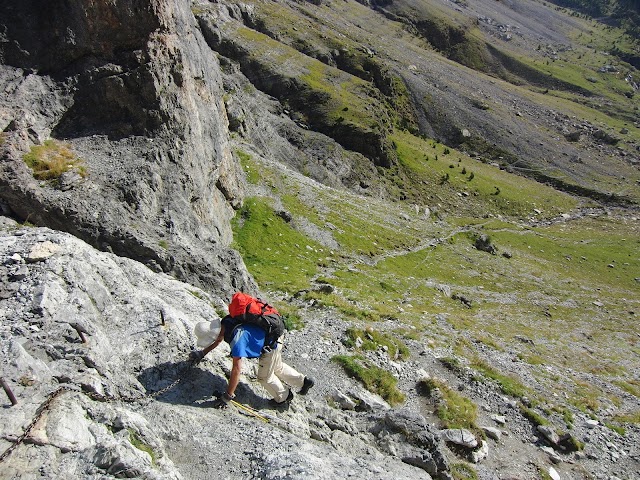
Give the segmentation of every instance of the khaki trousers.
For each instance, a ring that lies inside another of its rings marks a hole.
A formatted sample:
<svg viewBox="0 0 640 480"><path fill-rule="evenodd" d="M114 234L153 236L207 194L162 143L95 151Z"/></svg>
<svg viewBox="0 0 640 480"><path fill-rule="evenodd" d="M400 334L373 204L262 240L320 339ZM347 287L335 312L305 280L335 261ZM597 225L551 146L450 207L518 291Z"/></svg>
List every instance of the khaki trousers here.
<svg viewBox="0 0 640 480"><path fill-rule="evenodd" d="M282 344L278 342L277 347L268 352L262 354L259 359L257 377L259 382L263 386L276 402L282 402L286 400L289 394L290 387L301 388L303 385L305 376L294 369L282 361Z"/></svg>

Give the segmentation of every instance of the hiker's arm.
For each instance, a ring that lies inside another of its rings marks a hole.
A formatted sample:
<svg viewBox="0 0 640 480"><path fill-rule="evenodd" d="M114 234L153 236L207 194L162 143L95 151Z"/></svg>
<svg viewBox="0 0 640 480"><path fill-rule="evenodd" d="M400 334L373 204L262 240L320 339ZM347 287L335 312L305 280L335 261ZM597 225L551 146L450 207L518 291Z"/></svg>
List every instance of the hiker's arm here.
<svg viewBox="0 0 640 480"><path fill-rule="evenodd" d="M224 326L221 326L219 334L215 341L210 345L204 349L203 349L202 353L202 357L206 356L209 352L213 350L221 343L224 338Z"/></svg>
<svg viewBox="0 0 640 480"><path fill-rule="evenodd" d="M230 398L234 398L234 393L238 385L242 368L242 357L233 357L233 364L231 374L229 380L228 387L226 392Z"/></svg>
<svg viewBox="0 0 640 480"><path fill-rule="evenodd" d="M212 405L216 408L225 408L232 402L235 397L235 391L238 385L242 368L242 357L233 357L233 364L226 392L216 394L217 398Z"/></svg>
<svg viewBox="0 0 640 480"><path fill-rule="evenodd" d="M221 326L219 334L215 341L210 345L202 350L194 350L189 354L189 359L194 365L200 363L207 354L218 346L224 338L224 326Z"/></svg>

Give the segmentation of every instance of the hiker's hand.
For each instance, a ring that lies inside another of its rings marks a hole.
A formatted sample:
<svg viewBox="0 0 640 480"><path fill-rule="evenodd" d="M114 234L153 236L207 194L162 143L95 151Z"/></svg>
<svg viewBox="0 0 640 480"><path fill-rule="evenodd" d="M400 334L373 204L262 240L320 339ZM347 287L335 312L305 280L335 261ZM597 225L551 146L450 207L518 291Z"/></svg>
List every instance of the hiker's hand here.
<svg viewBox="0 0 640 480"><path fill-rule="evenodd" d="M230 403L233 398L225 392L226 393L217 393L216 395L218 398L214 401L213 405L215 408L222 409L227 408L229 403Z"/></svg>
<svg viewBox="0 0 640 480"><path fill-rule="evenodd" d="M205 355L203 350L192 350L189 356L189 360L193 363L195 364L199 363L203 359Z"/></svg>
<svg viewBox="0 0 640 480"><path fill-rule="evenodd" d="M224 409L228 407L228 403L223 400L222 398L219 398L215 400L213 404L214 408L220 409Z"/></svg>

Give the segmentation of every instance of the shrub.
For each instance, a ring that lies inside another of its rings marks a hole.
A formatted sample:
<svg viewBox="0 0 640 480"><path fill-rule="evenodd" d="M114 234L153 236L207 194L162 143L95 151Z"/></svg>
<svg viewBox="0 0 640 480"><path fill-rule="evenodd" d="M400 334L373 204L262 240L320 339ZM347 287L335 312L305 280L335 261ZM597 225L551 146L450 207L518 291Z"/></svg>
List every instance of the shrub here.
<svg viewBox="0 0 640 480"><path fill-rule="evenodd" d="M396 405L405 402L405 396L397 387L397 379L389 372L381 368L374 366L363 358L359 356L337 355L331 359L336 363L340 364L348 375L360 381L365 387L368 390L379 395L391 405Z"/></svg>
<svg viewBox="0 0 640 480"><path fill-rule="evenodd" d="M68 144L51 139L45 141L43 145L33 146L29 152L23 156L24 162L32 169L34 177L39 180L52 180L57 179L65 172L73 169L77 171L82 177L86 177L86 169L83 164L84 162L73 153Z"/></svg>

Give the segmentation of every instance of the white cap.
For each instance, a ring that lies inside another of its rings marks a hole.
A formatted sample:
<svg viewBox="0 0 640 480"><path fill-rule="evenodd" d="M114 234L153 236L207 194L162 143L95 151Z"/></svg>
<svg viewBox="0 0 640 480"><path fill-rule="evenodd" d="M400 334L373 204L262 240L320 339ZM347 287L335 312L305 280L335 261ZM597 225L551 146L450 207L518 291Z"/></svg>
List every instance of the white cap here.
<svg viewBox="0 0 640 480"><path fill-rule="evenodd" d="M197 338L196 345L200 348L204 348L212 344L216 339L220 331L221 325L220 319L215 319L210 322L201 322L197 323L194 329L194 332Z"/></svg>

